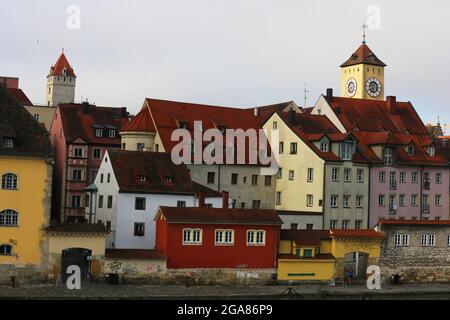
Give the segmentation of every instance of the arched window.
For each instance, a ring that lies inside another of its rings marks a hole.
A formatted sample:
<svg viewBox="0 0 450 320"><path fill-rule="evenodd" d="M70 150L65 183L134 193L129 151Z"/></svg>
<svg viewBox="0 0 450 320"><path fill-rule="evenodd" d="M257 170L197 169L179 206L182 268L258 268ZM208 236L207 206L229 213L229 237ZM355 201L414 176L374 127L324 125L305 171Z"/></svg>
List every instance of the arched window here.
<svg viewBox="0 0 450 320"><path fill-rule="evenodd" d="M13 210L8 209L0 212L0 227L17 227L19 222L18 220L18 216L19 216L17 212Z"/></svg>
<svg viewBox="0 0 450 320"><path fill-rule="evenodd" d="M6 245L6 244L4 245L0 245L0 256L8 256L12 255L12 246L10 245Z"/></svg>
<svg viewBox="0 0 450 320"><path fill-rule="evenodd" d="M17 189L18 184L18 180L17 175L11 173L7 173L2 176L2 189L10 190L14 190Z"/></svg>

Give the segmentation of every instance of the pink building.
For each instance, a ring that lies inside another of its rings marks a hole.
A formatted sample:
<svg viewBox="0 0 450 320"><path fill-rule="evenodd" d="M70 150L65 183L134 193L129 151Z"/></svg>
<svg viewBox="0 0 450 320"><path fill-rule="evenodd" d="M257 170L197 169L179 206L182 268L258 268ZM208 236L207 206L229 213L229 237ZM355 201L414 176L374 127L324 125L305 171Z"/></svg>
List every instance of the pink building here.
<svg viewBox="0 0 450 320"><path fill-rule="evenodd" d="M55 156L55 165L53 179L53 206L52 219L63 221L83 221L85 214L85 208L89 200L85 191L86 187L93 183L104 154L107 149L120 149L119 129L130 120L126 108L99 107L85 103L80 104L60 104L57 109L50 132L50 136Z"/></svg>

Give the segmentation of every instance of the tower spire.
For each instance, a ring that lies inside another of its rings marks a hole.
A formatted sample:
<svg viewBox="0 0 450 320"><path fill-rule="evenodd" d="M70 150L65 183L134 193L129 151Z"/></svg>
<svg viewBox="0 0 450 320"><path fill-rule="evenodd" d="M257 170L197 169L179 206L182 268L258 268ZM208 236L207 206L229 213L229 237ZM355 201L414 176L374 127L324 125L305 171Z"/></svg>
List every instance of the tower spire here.
<svg viewBox="0 0 450 320"><path fill-rule="evenodd" d="M362 43L365 44L366 44L366 30L368 27L369 26L365 24L364 23L362 27L363 31L363 39Z"/></svg>

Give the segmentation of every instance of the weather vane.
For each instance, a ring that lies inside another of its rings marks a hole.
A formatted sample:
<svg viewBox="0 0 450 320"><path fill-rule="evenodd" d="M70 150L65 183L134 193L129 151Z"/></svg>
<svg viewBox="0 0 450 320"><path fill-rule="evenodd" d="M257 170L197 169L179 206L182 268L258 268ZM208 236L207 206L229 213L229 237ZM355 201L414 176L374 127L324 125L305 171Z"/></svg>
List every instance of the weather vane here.
<svg viewBox="0 0 450 320"><path fill-rule="evenodd" d="M307 101L308 97L307 95L310 91L307 90L307 84L305 81L304 86L304 107L307 108Z"/></svg>
<svg viewBox="0 0 450 320"><path fill-rule="evenodd" d="M363 44L366 44L366 29L368 29L368 25L364 24L363 25L362 27L363 31Z"/></svg>

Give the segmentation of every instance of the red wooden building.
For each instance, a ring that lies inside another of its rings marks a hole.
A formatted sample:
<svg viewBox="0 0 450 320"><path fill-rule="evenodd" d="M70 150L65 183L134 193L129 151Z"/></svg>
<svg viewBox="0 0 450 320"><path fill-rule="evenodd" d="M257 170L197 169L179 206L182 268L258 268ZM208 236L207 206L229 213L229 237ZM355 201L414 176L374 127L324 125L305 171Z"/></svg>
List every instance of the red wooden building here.
<svg viewBox="0 0 450 320"><path fill-rule="evenodd" d="M274 210L253 210L210 208L188 208L160 207L156 218L156 249L164 253L167 257L167 268L172 269L206 268L249 269L274 269L277 265L277 253L282 222Z"/></svg>

